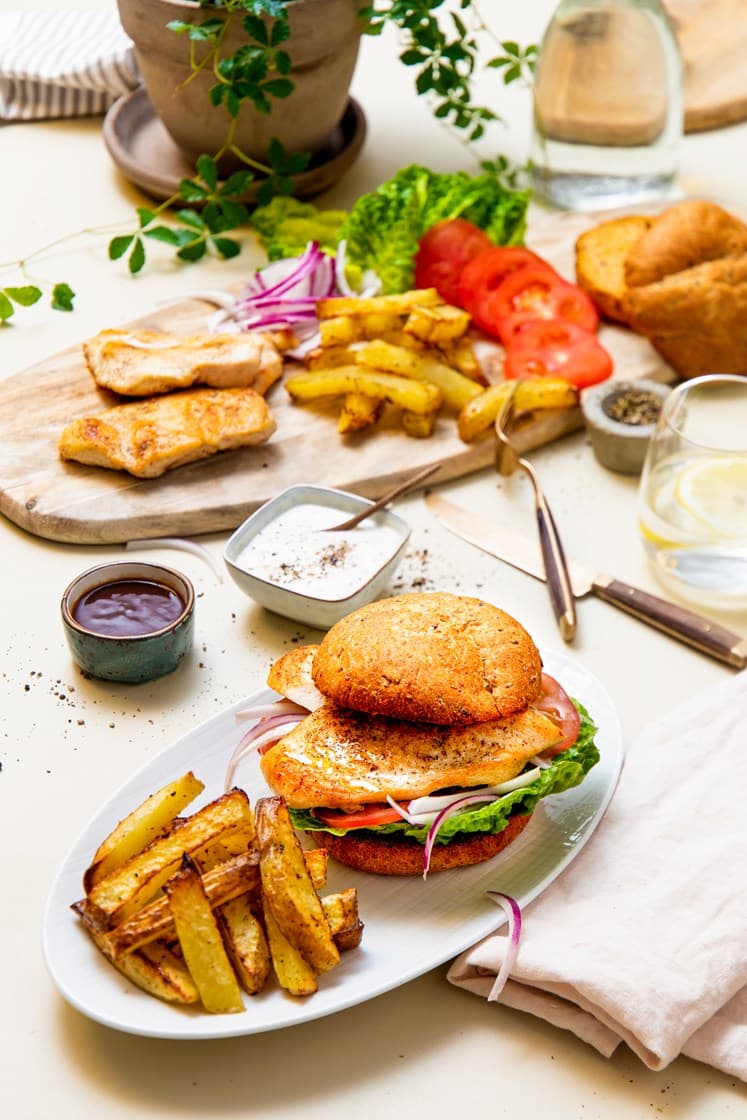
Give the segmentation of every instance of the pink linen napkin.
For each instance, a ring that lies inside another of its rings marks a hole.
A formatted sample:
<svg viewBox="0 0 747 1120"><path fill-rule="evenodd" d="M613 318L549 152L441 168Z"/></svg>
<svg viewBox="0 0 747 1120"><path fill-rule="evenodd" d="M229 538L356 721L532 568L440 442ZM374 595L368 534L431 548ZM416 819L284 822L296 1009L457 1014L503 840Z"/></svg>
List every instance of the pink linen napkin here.
<svg viewBox="0 0 747 1120"><path fill-rule="evenodd" d="M525 911L519 956L499 1000L506 1005L529 1012L574 1033L608 1057L623 1040L650 1069L661 1070L682 1053L747 1081L747 671L701 694L644 730L629 751L616 793L595 835L564 874ZM486 998L505 954L506 930L489 936L455 960L447 975L451 982Z"/></svg>

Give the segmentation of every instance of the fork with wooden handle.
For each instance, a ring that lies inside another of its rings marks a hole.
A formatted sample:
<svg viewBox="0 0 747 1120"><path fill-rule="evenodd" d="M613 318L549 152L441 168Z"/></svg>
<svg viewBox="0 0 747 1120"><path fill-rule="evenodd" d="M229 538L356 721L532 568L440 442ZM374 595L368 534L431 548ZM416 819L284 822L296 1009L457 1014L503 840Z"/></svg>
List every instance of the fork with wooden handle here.
<svg viewBox="0 0 747 1120"><path fill-rule="evenodd" d="M511 443L507 434L513 414L513 403L517 382L513 382L511 389L495 421L495 428L498 439L495 462L496 468L501 474L509 475L518 467L526 473L532 484L535 500L535 510L541 550L551 602L560 633L564 641L569 642L575 637L577 622L574 598L564 551L554 518L542 490L537 474L530 462L519 455Z"/></svg>

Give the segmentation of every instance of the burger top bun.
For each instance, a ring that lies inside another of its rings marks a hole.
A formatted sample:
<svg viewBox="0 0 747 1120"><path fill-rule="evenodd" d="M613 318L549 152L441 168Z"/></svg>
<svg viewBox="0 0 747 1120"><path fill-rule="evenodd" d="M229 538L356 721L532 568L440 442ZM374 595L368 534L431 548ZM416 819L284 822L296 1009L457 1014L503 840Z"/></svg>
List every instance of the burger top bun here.
<svg viewBox="0 0 747 1120"><path fill-rule="evenodd" d="M507 613L481 600L444 593L414 593L376 601L350 614L335 624L323 639L313 659L312 673L315 686L336 704L371 714L407 720L453 725L493 720L524 709L541 692L541 659L533 640L521 625Z"/></svg>

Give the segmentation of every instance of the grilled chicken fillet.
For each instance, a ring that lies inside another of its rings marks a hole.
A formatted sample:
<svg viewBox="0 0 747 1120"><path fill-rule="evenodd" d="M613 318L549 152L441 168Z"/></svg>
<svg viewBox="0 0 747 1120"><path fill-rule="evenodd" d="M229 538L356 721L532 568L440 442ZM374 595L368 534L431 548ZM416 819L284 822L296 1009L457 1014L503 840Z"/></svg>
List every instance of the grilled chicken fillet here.
<svg viewBox="0 0 747 1120"><path fill-rule="evenodd" d="M250 388L190 390L115 406L97 415L78 419L67 426L60 437L59 450L61 457L90 465L122 470L141 478L156 478L172 468L205 458L217 452L265 442L275 430L275 421L263 397Z"/></svg>
<svg viewBox="0 0 747 1120"><path fill-rule="evenodd" d="M283 358L272 341L259 333L177 336L159 331L144 329L111 329L103 331L83 344L83 352L90 372L99 386L126 396L146 396L190 387L197 384L218 388L251 387L262 396L282 376Z"/></svg>
<svg viewBox="0 0 747 1120"><path fill-rule="evenodd" d="M528 708L516 715L468 726L444 726L420 724L367 715L324 703L262 756L261 767L268 784L293 808L321 807L354 810L366 803L385 801L388 795L398 800L422 796L447 787L469 788L500 783L518 775L529 759L559 742L558 726L542 713Z"/></svg>

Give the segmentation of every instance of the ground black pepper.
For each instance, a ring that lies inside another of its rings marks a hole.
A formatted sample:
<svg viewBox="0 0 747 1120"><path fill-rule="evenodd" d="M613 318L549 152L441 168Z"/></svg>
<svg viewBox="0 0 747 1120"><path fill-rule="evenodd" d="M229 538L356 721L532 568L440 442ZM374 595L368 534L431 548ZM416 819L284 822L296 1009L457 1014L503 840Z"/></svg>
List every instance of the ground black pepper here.
<svg viewBox="0 0 747 1120"><path fill-rule="evenodd" d="M603 403L603 409L608 417L621 423L633 426L641 426L656 423L660 414L662 401L656 395L645 390L631 388L613 396Z"/></svg>

